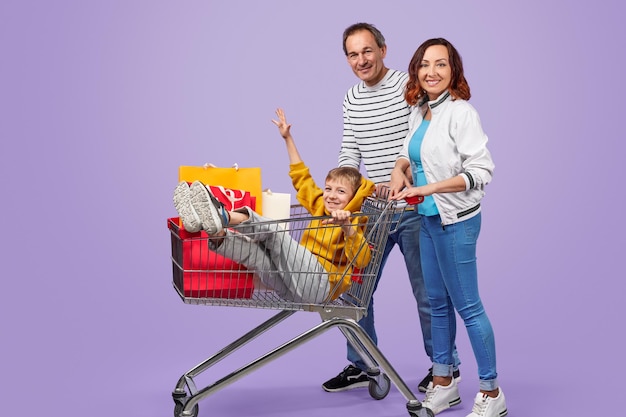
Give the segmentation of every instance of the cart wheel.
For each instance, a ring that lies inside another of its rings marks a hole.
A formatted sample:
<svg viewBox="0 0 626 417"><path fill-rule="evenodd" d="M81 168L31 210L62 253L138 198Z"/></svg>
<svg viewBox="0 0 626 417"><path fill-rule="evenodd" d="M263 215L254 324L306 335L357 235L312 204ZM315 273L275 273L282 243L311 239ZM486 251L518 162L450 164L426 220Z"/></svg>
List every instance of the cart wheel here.
<svg viewBox="0 0 626 417"><path fill-rule="evenodd" d="M175 403L174 416L175 417L183 417L181 413L182 413L184 406L184 404L177 402ZM199 412L199 407L197 403L193 408L191 413L191 417L197 417Z"/></svg>
<svg viewBox="0 0 626 417"><path fill-rule="evenodd" d="M383 384L379 385L376 379L370 377L369 386L369 393L371 397L377 400L380 400L386 397L390 390L390 379L386 374L382 374L382 378L380 378Z"/></svg>
<svg viewBox="0 0 626 417"><path fill-rule="evenodd" d="M420 409L416 410L409 410L409 415L412 417L434 417L434 413L429 408L421 407Z"/></svg>

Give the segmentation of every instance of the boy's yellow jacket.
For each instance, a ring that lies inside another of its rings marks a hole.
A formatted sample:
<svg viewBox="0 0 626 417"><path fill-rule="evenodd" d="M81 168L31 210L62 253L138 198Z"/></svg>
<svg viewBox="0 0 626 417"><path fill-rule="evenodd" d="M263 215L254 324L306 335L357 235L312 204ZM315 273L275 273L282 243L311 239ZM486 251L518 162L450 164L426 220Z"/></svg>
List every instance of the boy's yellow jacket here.
<svg viewBox="0 0 626 417"><path fill-rule="evenodd" d="M323 225L320 220L313 220L303 234L301 244L314 254L329 273L332 299L336 298L349 288L351 281L352 268L349 264L350 260L354 259L354 267L362 269L370 262L371 252L363 233L365 217L356 217L351 221L355 224L361 223L356 234L350 237L345 237L340 227L333 225ZM325 210L323 199L323 190L317 186L304 162L291 164L289 173L296 192L296 197L300 204L313 216L323 216L331 214ZM361 207L365 199L375 191L375 183L363 177L361 183L353 198L344 209L353 213L361 211Z"/></svg>

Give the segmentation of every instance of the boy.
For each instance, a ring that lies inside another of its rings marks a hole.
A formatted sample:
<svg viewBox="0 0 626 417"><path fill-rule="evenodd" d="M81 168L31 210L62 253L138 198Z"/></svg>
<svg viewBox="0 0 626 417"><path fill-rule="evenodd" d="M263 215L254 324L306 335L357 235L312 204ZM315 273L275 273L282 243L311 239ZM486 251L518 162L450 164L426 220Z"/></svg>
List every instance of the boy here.
<svg viewBox="0 0 626 417"><path fill-rule="evenodd" d="M208 243L214 251L243 265L257 273L263 284L275 290L280 297L287 300L306 303L317 303L336 298L349 287L352 267L363 268L370 262L371 254L364 235L364 227L357 217L351 218L351 212L359 211L365 198L372 194L375 189L374 183L362 177L358 169L347 167L336 168L330 171L326 177L324 189L319 188L311 177L308 168L301 159L282 109L276 109L278 120L273 120L285 142L290 161L290 173L298 201L313 216L333 216L326 220L312 220L302 235L301 244L297 243L277 224L259 215L248 207L228 212L212 194L209 188L196 181L190 186L185 182L179 183L174 192L174 204L186 229L192 231L204 229L211 238ZM235 225L240 225L235 231L227 227ZM327 227L328 223L336 226Z"/></svg>

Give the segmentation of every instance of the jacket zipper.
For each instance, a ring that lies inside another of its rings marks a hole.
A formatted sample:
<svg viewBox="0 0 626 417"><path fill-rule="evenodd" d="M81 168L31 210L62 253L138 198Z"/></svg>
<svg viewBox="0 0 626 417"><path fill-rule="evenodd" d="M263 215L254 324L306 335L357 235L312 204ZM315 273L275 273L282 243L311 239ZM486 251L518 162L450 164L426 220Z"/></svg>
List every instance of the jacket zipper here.
<svg viewBox="0 0 626 417"><path fill-rule="evenodd" d="M461 212L457 213L457 218L459 218L459 219L465 216L474 212L480 208L480 203L478 203L478 204L468 209ZM443 230L445 231L445 225L442 221L441 225Z"/></svg>

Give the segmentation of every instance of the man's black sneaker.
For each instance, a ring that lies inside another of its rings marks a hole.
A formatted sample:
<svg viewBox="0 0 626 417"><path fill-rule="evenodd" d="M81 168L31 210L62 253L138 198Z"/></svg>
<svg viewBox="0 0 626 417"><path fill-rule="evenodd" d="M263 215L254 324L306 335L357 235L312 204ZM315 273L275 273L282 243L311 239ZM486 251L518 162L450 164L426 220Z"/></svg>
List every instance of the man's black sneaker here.
<svg viewBox="0 0 626 417"><path fill-rule="evenodd" d="M432 371L432 366L428 371L427 375L421 381L418 386L418 390L421 392L426 392L428 387L432 382L433 378ZM457 383L461 382L460 372L458 369L454 371L453 372L453 376Z"/></svg>
<svg viewBox="0 0 626 417"><path fill-rule="evenodd" d="M328 392L337 392L356 388L369 386L369 379L366 372L352 365L347 365L340 374L322 384L323 389Z"/></svg>

